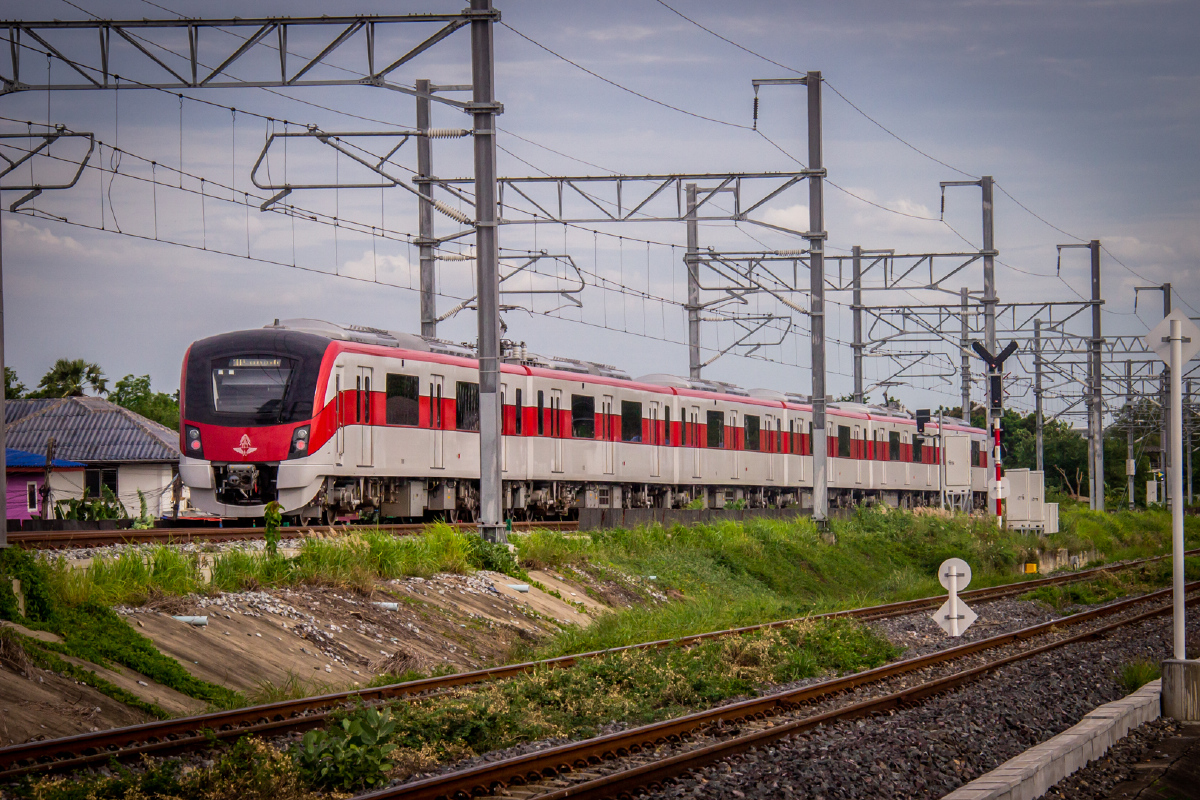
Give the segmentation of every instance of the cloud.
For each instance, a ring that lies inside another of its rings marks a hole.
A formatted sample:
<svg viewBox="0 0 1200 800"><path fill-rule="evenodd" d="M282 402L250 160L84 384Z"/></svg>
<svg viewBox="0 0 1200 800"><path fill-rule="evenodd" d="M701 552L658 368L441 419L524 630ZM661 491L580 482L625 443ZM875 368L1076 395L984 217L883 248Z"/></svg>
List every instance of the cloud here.
<svg viewBox="0 0 1200 800"><path fill-rule="evenodd" d="M767 223L799 231L807 231L809 227L809 209L807 205L795 204L782 208L768 208L764 213L762 219Z"/></svg>

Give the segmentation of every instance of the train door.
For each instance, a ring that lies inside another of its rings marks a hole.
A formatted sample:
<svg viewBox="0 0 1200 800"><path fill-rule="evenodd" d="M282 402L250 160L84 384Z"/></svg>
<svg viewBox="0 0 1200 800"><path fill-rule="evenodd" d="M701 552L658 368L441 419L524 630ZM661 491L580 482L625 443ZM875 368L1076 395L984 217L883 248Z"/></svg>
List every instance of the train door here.
<svg viewBox="0 0 1200 800"><path fill-rule="evenodd" d="M731 479L735 480L740 479L741 473L741 463L742 459L740 445L741 445L738 426L738 415L737 411L730 411L729 429L726 435L728 444L732 450L731 467Z"/></svg>
<svg viewBox="0 0 1200 800"><path fill-rule="evenodd" d="M649 423L648 442L651 448L651 463L650 476L655 477L661 477L661 436L658 428L659 418L659 401L652 401L648 403L649 409Z"/></svg>
<svg viewBox="0 0 1200 800"><path fill-rule="evenodd" d="M336 424L336 433L337 465L341 466L345 445L345 435L344 431L345 421L345 404L342 396L344 368L338 365L335 369L335 392L334 397Z"/></svg>
<svg viewBox="0 0 1200 800"><path fill-rule="evenodd" d="M505 422L504 422L507 411L505 410L506 398L509 390L507 384L501 383L501 433L500 442L502 471L508 471L507 459L508 443L509 436L506 435Z"/></svg>
<svg viewBox="0 0 1200 800"><path fill-rule="evenodd" d="M700 447L699 414L699 407L693 406L690 412L690 437L687 442L691 446L693 465L693 478L698 479L702 477L701 462L702 453Z"/></svg>
<svg viewBox="0 0 1200 800"><path fill-rule="evenodd" d="M602 447L604 452L604 474L611 475L615 473L615 444L612 434L612 418L614 402L613 396L606 395L602 397L601 409L602 413L601 426Z"/></svg>
<svg viewBox="0 0 1200 800"><path fill-rule="evenodd" d="M358 467L373 467L373 449L374 427L371 423L371 400L373 368L369 367L359 367L359 373L357 377L357 384L359 389L356 400L356 420L360 423L361 435L361 447Z"/></svg>
<svg viewBox="0 0 1200 800"><path fill-rule="evenodd" d="M763 428L760 434L760 450L766 453L767 465L766 480L775 481L775 453L777 446L774 434L778 422L773 414L763 414Z"/></svg>
<svg viewBox="0 0 1200 800"><path fill-rule="evenodd" d="M430 386L430 424L432 431L432 469L444 469L444 440L443 405L444 377L439 375L431 375Z"/></svg>
<svg viewBox="0 0 1200 800"><path fill-rule="evenodd" d="M862 427L856 424L853 428L851 457L855 459L855 483L861 485L864 479L864 472L866 465L865 457L866 453L866 442ZM854 449L858 450L857 454Z"/></svg>
<svg viewBox="0 0 1200 800"><path fill-rule="evenodd" d="M552 444L552 472L559 473L564 472L563 459L562 440L563 433L562 429L563 425L561 412L562 404L562 389L551 389L551 422Z"/></svg>

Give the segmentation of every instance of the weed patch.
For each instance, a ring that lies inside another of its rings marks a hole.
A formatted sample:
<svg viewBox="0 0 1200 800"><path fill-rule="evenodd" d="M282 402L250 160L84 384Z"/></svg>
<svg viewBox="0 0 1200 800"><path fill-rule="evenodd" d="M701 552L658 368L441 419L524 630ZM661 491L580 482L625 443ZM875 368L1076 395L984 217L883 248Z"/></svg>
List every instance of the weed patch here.
<svg viewBox="0 0 1200 800"><path fill-rule="evenodd" d="M1146 684L1161 677L1160 664L1144 659L1139 659L1121 666L1119 676L1120 682L1127 692L1132 693Z"/></svg>

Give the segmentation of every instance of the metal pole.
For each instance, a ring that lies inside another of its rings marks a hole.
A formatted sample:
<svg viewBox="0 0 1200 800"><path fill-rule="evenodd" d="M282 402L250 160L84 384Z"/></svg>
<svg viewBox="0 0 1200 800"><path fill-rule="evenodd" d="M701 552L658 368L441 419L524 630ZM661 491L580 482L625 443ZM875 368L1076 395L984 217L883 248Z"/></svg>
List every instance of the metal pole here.
<svg viewBox="0 0 1200 800"><path fill-rule="evenodd" d="M689 182L686 186L687 215L686 224L687 251L685 260L687 268L687 310L689 353L689 377L698 380L701 376L699 279L698 246L698 226L696 206L697 185Z"/></svg>
<svg viewBox="0 0 1200 800"><path fill-rule="evenodd" d="M1091 411L1092 415L1091 426L1094 432L1094 443L1093 460L1089 466L1094 476L1093 483L1094 509L1105 512L1104 434L1103 415L1103 396L1101 302L1100 240L1092 240L1089 244L1091 259L1092 313L1091 369L1093 375Z"/></svg>
<svg viewBox="0 0 1200 800"><path fill-rule="evenodd" d="M1127 389L1126 397L1127 449L1127 463L1126 467L1128 500L1130 511L1135 509L1135 488L1136 466L1134 459L1134 442L1133 419L1134 410L1133 401L1132 360L1125 360L1125 370Z"/></svg>
<svg viewBox="0 0 1200 800"><path fill-rule="evenodd" d="M1170 324L1171 375L1170 403L1172 423L1170 433L1170 444L1172 468L1169 477L1171 496L1176 502L1172 502L1173 554L1174 657L1177 661L1186 659L1184 588L1184 512L1183 503L1178 501L1182 496L1182 394L1181 377L1184 366L1182 356L1182 324L1180 320L1172 320Z"/></svg>
<svg viewBox="0 0 1200 800"><path fill-rule="evenodd" d="M5 497L5 508L0 518L0 548L7 548L7 477L5 408L6 394L0 391L0 497ZM6 364L4 350L4 319L2 257L2 234L0 234L0 374L4 374ZM0 218L0 231L2 231L2 218Z"/></svg>
<svg viewBox="0 0 1200 800"><path fill-rule="evenodd" d="M853 291L852 299L853 333L853 400L857 403L863 403L864 399L863 382L864 384L863 365L864 348L863 337L861 270L862 247L855 244L852 248Z"/></svg>
<svg viewBox="0 0 1200 800"><path fill-rule="evenodd" d="M982 216L984 285L985 345L989 353L997 354L996 329L996 307L997 301L995 281L994 216L993 193L993 176L982 176L980 183L982 194ZM989 430L993 429L992 420L993 411L990 402L986 407L986 425ZM992 464L999 481L1000 474L995 459ZM991 377L997 370L993 367L989 367L989 386ZM1001 502L997 499L998 510Z"/></svg>
<svg viewBox="0 0 1200 800"><path fill-rule="evenodd" d="M1188 506L1193 503L1193 463L1192 440L1193 416L1191 410L1192 380L1186 381L1186 393L1183 417L1185 432L1185 451L1184 455L1186 466L1187 500Z"/></svg>
<svg viewBox="0 0 1200 800"><path fill-rule="evenodd" d="M1043 365L1042 359L1041 320L1034 320L1035 349L1034 356L1035 375L1034 380L1035 410L1035 439L1036 467L1037 471L1044 472L1044 428L1043 405L1042 371Z"/></svg>
<svg viewBox="0 0 1200 800"><path fill-rule="evenodd" d="M477 269L480 436L480 534L487 541L506 542L502 497L501 429L499 325L496 152L495 126L498 108L494 96L493 8L491 0L471 0L471 10L481 15L473 18L471 24L473 99L470 109L474 116L474 181L476 212L476 259Z"/></svg>
<svg viewBox="0 0 1200 800"><path fill-rule="evenodd" d="M828 514L828 495L826 409L824 282L823 246L825 238L823 204L823 180L821 75L820 71L809 71L806 76L808 116L808 157L810 170L819 171L809 176L810 214L809 230L805 237L809 239L810 257L812 398L813 418L813 519L819 523L826 521Z"/></svg>
<svg viewBox="0 0 1200 800"><path fill-rule="evenodd" d="M960 349L962 354L961 375L962 387L961 414L964 424L971 425L970 389L971 372L970 367L970 334L968 318L969 290L964 286L960 290L960 322L961 326L960 343Z"/></svg>
<svg viewBox="0 0 1200 800"><path fill-rule="evenodd" d="M432 145L429 136L418 136L417 141L417 154L418 168L415 180L421 195L418 199L418 235L420 274L420 331L422 336L433 338L437 336L436 267L434 253L434 210L432 202L428 198L432 197L433 185L429 180L432 176ZM431 124L430 81L426 79L416 80L416 121L418 131L429 131Z"/></svg>
<svg viewBox="0 0 1200 800"><path fill-rule="evenodd" d="M1174 499L1170 492L1170 484L1167 475L1172 465L1169 443L1170 437L1171 415L1169 400L1169 389L1172 378L1169 364L1163 371L1160 387L1160 395L1162 414L1162 425L1160 433L1160 465L1163 476L1163 500L1168 508L1172 508ZM1171 313L1171 284L1166 282L1162 285L1163 297L1163 312L1164 318Z"/></svg>

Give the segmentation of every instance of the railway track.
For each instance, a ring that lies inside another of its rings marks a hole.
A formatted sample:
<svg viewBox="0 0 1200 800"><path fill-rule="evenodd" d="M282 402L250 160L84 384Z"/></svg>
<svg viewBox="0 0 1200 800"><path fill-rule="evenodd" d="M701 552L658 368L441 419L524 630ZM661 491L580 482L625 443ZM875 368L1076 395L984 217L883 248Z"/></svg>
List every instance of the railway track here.
<svg viewBox="0 0 1200 800"><path fill-rule="evenodd" d="M1084 631L1030 647L1021 647L1034 638L1052 636L1062 629L1130 611L1134 605L1169 598L1170 588L1142 597L855 674L767 696L755 698L618 733L572 743L416 781L358 796L355 800L446 800L490 796L537 800L563 800L567 798L631 798L644 791L658 791L669 780L732 755L831 722L884 713L964 685L1010 663L1023 660L1069 645L1101 638L1125 626L1172 613L1169 602ZM938 668L991 650L1003 650L1001 656L940 675ZM846 695L860 687L878 683L884 687L882 693L853 703ZM931 678L906 685L903 676L933 671ZM813 705L833 700L834 707L814 712ZM1189 598L1188 606L1200 604L1200 594ZM1200 581L1187 586L1188 593L1200 589Z"/></svg>
<svg viewBox="0 0 1200 800"><path fill-rule="evenodd" d="M40 531L8 533L8 543L39 549L65 549L98 547L119 544L141 544L205 542L224 542L262 539L266 531L260 527L225 527L221 528L171 528L108 530ZM380 530L402 535L418 533L427 527L428 523L401 523L395 524L319 526L301 526L280 528L281 539L300 538L331 530L338 533L368 530ZM548 521L544 522L513 522L513 529L519 531L538 529L573 531L578 529L578 521ZM448 523L462 531L475 531L476 527L474 523Z"/></svg>
<svg viewBox="0 0 1200 800"><path fill-rule="evenodd" d="M641 644L418 680L376 688L333 693L302 699L161 721L0 748L0 780L32 772L67 770L143 755L185 751L219 739L229 739L248 734L269 735L321 727L333 713L351 703L384 701L434 695L457 687L507 678L539 668L570 668L581 661L623 651L690 646L707 640L782 627L799 621L788 620ZM959 593L964 600L987 602L1020 594L1042 586L1061 585L1094 578L1103 573L1131 569L1166 557L1156 557L1117 565ZM804 619L854 618L867 621L899 616L939 606L945 597L939 596L811 616ZM1145 602L1145 598L1137 598L1123 603Z"/></svg>

